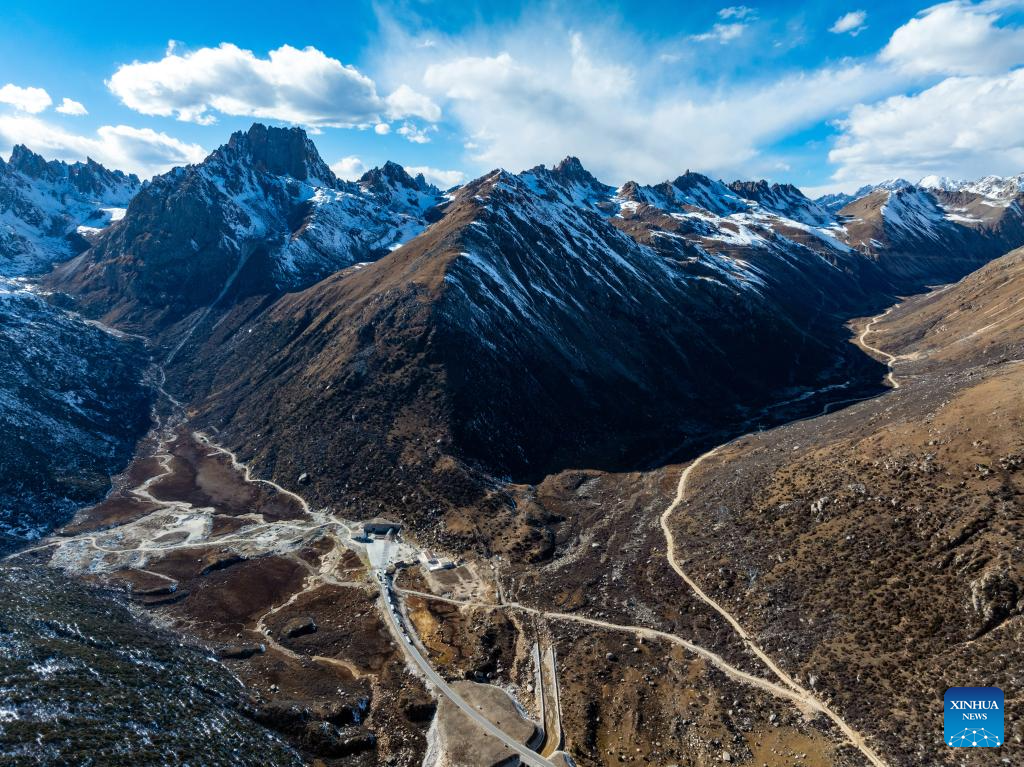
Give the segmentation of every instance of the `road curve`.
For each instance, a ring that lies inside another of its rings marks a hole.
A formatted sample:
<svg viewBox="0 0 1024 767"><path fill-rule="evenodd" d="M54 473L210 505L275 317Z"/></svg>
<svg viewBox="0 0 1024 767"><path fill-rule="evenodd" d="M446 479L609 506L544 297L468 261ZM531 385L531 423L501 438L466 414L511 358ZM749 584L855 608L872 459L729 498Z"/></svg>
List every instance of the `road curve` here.
<svg viewBox="0 0 1024 767"><path fill-rule="evenodd" d="M875 353L883 357L888 367L888 373L886 377L893 389L900 389L900 384L896 379L894 373L894 363L901 357L894 355L866 342L867 335L872 331L875 324L884 318L900 305L898 304L889 308L883 313L872 318L865 326L858 339L858 343L862 348Z"/></svg>
<svg viewBox="0 0 1024 767"><path fill-rule="evenodd" d="M708 661L726 675L736 680L759 688L773 695L816 710L822 710L814 702L800 695L797 691L734 667L721 656L708 649L673 634L648 627L619 624L570 613L548 612L515 602L500 604L457 600L415 590L401 589L399 593L451 604L492 610L513 609L550 620L573 622L613 631L630 633L651 640L660 639L683 647L692 653Z"/></svg>
<svg viewBox="0 0 1024 767"><path fill-rule="evenodd" d="M253 484L263 484L273 488L280 493L296 500L301 506L304 512L308 514L311 510L309 503L301 496L283 487L274 481L260 478L253 476L249 465L240 461L234 452L212 441L205 433L197 431L192 433L196 439L217 452L230 458L233 468L243 473L246 481Z"/></svg>
<svg viewBox="0 0 1024 767"><path fill-rule="evenodd" d="M671 567L691 589L697 597L723 617L751 651L774 673L776 677L808 703L832 720L854 746L876 767L888 767L887 763L867 744L862 735L845 722L839 715L807 689L800 685L764 652L734 616L700 587L683 569L676 558L676 542L669 523L672 513L686 500L688 482L694 470L703 463L717 454L742 436L702 454L689 464L680 476L674 498L661 515L659 521L667 543L666 556ZM888 378L894 389L901 388L891 368L898 357L868 344L864 339L877 323L896 308L898 304L869 320L858 340L865 348L876 352L886 358L889 369Z"/></svg>
<svg viewBox="0 0 1024 767"><path fill-rule="evenodd" d="M552 762L511 738L503 731L482 715L460 696L433 668L429 662L412 642L405 641L404 636L408 632L398 622L388 605L386 586L378 581L381 595L382 611L398 642L403 648L408 656L437 690L451 701L476 724L486 732L499 740L518 754L523 763L535 767L555 767Z"/></svg>

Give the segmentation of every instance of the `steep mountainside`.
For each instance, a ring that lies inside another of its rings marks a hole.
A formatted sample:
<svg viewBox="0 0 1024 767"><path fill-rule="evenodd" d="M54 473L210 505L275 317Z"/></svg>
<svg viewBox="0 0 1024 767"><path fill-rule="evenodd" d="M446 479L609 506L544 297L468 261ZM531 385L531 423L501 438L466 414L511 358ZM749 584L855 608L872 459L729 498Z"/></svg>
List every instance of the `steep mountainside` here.
<svg viewBox="0 0 1024 767"><path fill-rule="evenodd" d="M993 261L947 289L930 293L894 310L873 336L872 343L882 348L899 350L901 356L898 367L915 373L934 372L951 368L966 369L977 366L997 365L1024 358L1024 248L1020 248Z"/></svg>
<svg viewBox="0 0 1024 767"><path fill-rule="evenodd" d="M955 280L1024 242L1024 191L1018 178L989 177L975 182L952 182L943 179L925 178L917 186L900 179L863 189L843 204L836 214L846 242L876 260L901 288L920 288L922 281L936 283Z"/></svg>
<svg viewBox="0 0 1024 767"><path fill-rule="evenodd" d="M792 184L769 184L764 180L756 182L748 182L736 181L729 185L730 189L745 199L757 203L760 207L777 214L809 225L826 227L834 223L834 217L830 211L807 198Z"/></svg>
<svg viewBox="0 0 1024 767"><path fill-rule="evenodd" d="M0 161L0 276L17 276L45 271L54 263L67 259L88 247L88 239L109 222L118 219L140 186L139 178L116 171L110 171L92 160L71 164L45 160L22 145L16 145L8 162Z"/></svg>
<svg viewBox="0 0 1024 767"><path fill-rule="evenodd" d="M149 426L150 389L140 380L147 358L140 342L119 337L49 305L45 300L16 283L0 279L0 424L5 436L0 446L0 552L23 540L36 538L67 519L79 505L99 499L110 486L110 475L122 469L134 452L136 441Z"/></svg>
<svg viewBox="0 0 1024 767"><path fill-rule="evenodd" d="M845 319L883 305L895 292L962 275L1016 239L1017 204L1008 202L1004 220L964 223L939 194L899 181L882 184L835 216L790 185L716 181L691 171L662 185L609 187L596 179L574 158L514 175L497 170L445 196L390 162L352 184L336 180L301 130L253 126L199 164L158 177L134 199L125 218L103 233L93 247L56 271L50 283L76 296L78 309L153 338L165 350L171 384L267 472L285 479L309 472L318 497L371 513L383 505L423 519L502 499L489 495L489 476L531 479L568 466L628 467L741 424L768 404L804 400L822 386L859 390L877 376L871 362L845 344Z"/></svg>
<svg viewBox="0 0 1024 767"><path fill-rule="evenodd" d="M174 170L147 183L131 203L123 220L103 233L92 248L58 270L51 280L56 287L79 296L81 309L135 329L156 333L198 310L229 298L227 304L249 295L272 294L303 287L353 263L374 260L424 229L426 211L441 200L439 191L393 165L367 174L358 184L338 180L302 130L257 126L237 134L200 164Z"/></svg>
<svg viewBox="0 0 1024 767"><path fill-rule="evenodd" d="M763 222L712 224L699 214L659 214L665 221L629 236L637 210L570 160L552 169L536 168L516 176L499 170L457 191L442 219L417 238L374 264L342 272L304 291L284 298L261 316L232 315L187 365L174 366L171 380L188 385L193 402L212 392L201 416L270 473L286 478L307 472L320 499L353 507L351 515L372 513L378 504L420 521L444 513L451 527L487 494L473 467L501 476L534 477L571 465L627 466L742 419L765 403L798 397L805 388L844 384L855 369L838 314L871 298L857 280L861 269L867 285L873 266L833 239L792 225L814 248L776 234Z"/></svg>

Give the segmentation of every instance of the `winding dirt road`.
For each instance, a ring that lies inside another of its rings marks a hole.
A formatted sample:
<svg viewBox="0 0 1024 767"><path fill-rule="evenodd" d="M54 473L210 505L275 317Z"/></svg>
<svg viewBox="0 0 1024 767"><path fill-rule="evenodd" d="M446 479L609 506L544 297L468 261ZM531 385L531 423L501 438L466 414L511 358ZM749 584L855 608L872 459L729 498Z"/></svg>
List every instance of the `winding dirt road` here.
<svg viewBox="0 0 1024 767"><path fill-rule="evenodd" d="M894 373L894 363L901 358L899 355L894 355L868 343L865 338L872 332L875 324L883 319L887 316L900 305L896 304L885 311L871 319L865 326L858 339L858 342L861 347L875 353L884 358L888 368L888 373L886 377L893 389L900 389L900 384L896 379Z"/></svg>
<svg viewBox="0 0 1024 767"><path fill-rule="evenodd" d="M680 646L709 662L734 680L757 687L771 694L795 703L804 709L822 710L811 701L807 700L796 691L737 668L716 653L677 635L643 626L618 624L571 613L549 612L516 602L492 603L459 600L409 589L396 589L400 594L461 606L490 610L510 609L556 621L573 622L593 627L619 632L629 633L650 640L663 640Z"/></svg>
<svg viewBox="0 0 1024 767"><path fill-rule="evenodd" d="M197 431L193 433L194 437L208 447L215 451L228 457L231 461L233 468L243 474L245 481L251 484L263 484L273 488L281 494L291 497L299 503L305 513L310 514L311 508L308 502L301 496L285 488L271 480L254 477L249 466L239 460L234 452L212 441L206 434Z"/></svg>
<svg viewBox="0 0 1024 767"><path fill-rule="evenodd" d="M788 673L772 660L750 635L735 616L702 589L685 571L676 558L676 541L669 522L672 514L687 500L688 484L693 473L700 465L713 458L721 451L738 440L750 435L743 435L702 454L689 464L680 476L674 498L661 515L659 521L667 543L666 556L670 566L690 588L698 598L718 613L728 623L749 649L803 703L827 716L874 767L888 767L887 763L867 744L863 736L843 720L841 716L801 685ZM901 387L893 372L893 365L900 357L868 344L866 338L876 324L897 308L897 304L871 319L865 326L858 340L861 346L884 357L889 369L887 379L895 390Z"/></svg>

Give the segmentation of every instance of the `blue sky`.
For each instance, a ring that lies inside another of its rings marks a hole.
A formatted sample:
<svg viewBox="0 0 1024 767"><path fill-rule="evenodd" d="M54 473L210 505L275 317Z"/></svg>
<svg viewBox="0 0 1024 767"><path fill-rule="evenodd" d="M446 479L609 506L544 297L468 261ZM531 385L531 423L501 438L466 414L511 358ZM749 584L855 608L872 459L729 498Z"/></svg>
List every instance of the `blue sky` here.
<svg viewBox="0 0 1024 767"><path fill-rule="evenodd" d="M306 126L326 160L347 177L391 158L445 185L501 165L515 171L573 153L607 183L660 181L692 168L724 179L759 177L794 183L814 193L900 176L1009 174L1024 171L1024 0L805 3L607 2L538 3L406 2L84 3L5 0L0 38L0 153L21 142L49 157L76 160L86 156L147 176L199 158L254 121Z"/></svg>

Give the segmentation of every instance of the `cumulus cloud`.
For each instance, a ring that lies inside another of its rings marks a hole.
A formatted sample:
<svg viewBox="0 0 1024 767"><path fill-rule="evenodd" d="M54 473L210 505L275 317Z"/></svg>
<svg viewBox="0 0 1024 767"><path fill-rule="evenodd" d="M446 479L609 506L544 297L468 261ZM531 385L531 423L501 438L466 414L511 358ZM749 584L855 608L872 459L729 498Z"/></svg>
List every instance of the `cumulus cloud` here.
<svg viewBox="0 0 1024 767"><path fill-rule="evenodd" d="M82 116L89 113L83 104L64 96L61 104L55 108L57 112L68 115L75 116Z"/></svg>
<svg viewBox="0 0 1024 767"><path fill-rule="evenodd" d="M447 170L435 168L427 166L407 166L406 171L413 176L420 174L429 182L444 190L460 184L465 180L465 175L462 171L456 170Z"/></svg>
<svg viewBox="0 0 1024 767"><path fill-rule="evenodd" d="M92 137L69 132L38 117L14 114L0 116L0 145L6 149L21 142L45 157L76 161L90 157L108 167L136 173L146 177L168 170L172 167L201 161L208 153L201 146L183 142L164 133L145 128L138 128L122 125L100 127Z"/></svg>
<svg viewBox="0 0 1024 767"><path fill-rule="evenodd" d="M379 135L385 135L389 134L391 130L391 126L387 123L379 123L374 126L374 131Z"/></svg>
<svg viewBox="0 0 1024 767"><path fill-rule="evenodd" d="M967 75L999 73L1024 62L1024 29L1018 26L1007 26L998 24L1006 10L1022 4L1011 0L993 0L977 3L954 0L927 9L895 31L880 55L880 59L908 72L921 75Z"/></svg>
<svg viewBox="0 0 1024 767"><path fill-rule="evenodd" d="M849 34L852 36L856 36L866 28L865 22L868 14L862 10L855 10L847 13L839 17L829 29L829 31L835 34Z"/></svg>
<svg viewBox="0 0 1024 767"><path fill-rule="evenodd" d="M331 169L339 178L352 181L356 180L364 174L368 169L362 159L356 156L347 156L330 165Z"/></svg>
<svg viewBox="0 0 1024 767"><path fill-rule="evenodd" d="M285 44L262 58L229 42L180 54L176 45L169 45L163 59L120 66L106 85L127 106L146 115L175 116L180 120L208 124L215 120L214 111L233 116L257 117L316 127L351 127L378 124L385 113L389 118L420 117L430 120L440 119L440 110L425 97L404 85L386 98L379 97L374 81L351 65L346 65L313 47L298 49Z"/></svg>
<svg viewBox="0 0 1024 767"><path fill-rule="evenodd" d="M896 176L914 179L931 174L976 177L992 173L1017 173L1024 167L1024 134L1019 130L1024 121L1024 68L996 76L951 77L915 95L891 97L875 104L856 106L840 124L843 133L828 159L839 165L834 180L848 185Z"/></svg>
<svg viewBox="0 0 1024 767"><path fill-rule="evenodd" d="M45 89L34 87L22 87L9 83L0 88L0 103L5 103L11 105L19 111L35 114L42 112L52 104L52 99Z"/></svg>
<svg viewBox="0 0 1024 767"><path fill-rule="evenodd" d="M407 85L402 84L395 91L386 98L388 115L393 119L400 119L404 117L419 117L430 122L437 122L441 116L441 111L437 104L425 95L415 91Z"/></svg>

